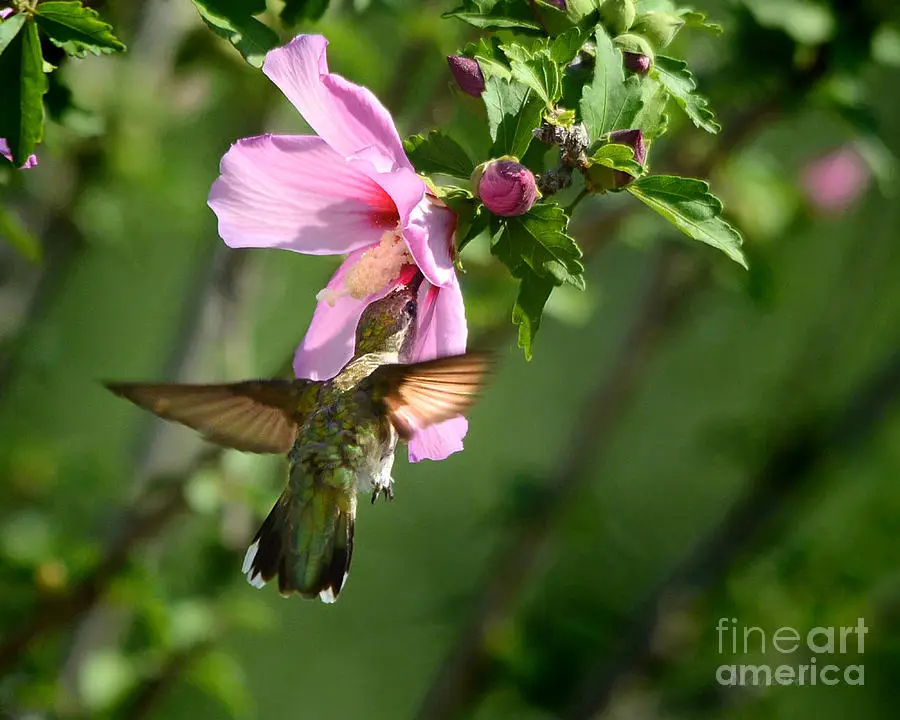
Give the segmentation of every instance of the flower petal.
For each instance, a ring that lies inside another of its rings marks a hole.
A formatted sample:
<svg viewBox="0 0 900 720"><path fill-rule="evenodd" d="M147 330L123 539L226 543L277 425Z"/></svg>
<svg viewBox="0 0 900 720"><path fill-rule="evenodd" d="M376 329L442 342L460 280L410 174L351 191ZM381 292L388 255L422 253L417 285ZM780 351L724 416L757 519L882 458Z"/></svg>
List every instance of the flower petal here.
<svg viewBox="0 0 900 720"><path fill-rule="evenodd" d="M348 163L319 137L264 135L240 140L234 144L222 159L219 178L212 185L208 203L219 218L219 234L230 247L278 247L311 254L336 254L348 252L377 242L385 230L396 226L398 219L396 206L387 193L355 164Z"/></svg>
<svg viewBox="0 0 900 720"><path fill-rule="evenodd" d="M0 154L12 163L14 160L6 139L0 137ZM23 165L21 165L19 169L29 169L35 167L38 163L37 156L33 154L28 157Z"/></svg>
<svg viewBox="0 0 900 720"><path fill-rule="evenodd" d="M417 337L412 356L413 362L462 353L466 350L467 330L463 298L456 276L452 273L450 282L440 289L423 282L419 295L419 316ZM467 432L468 424L465 418L459 416L417 432L410 440L408 450L410 462L417 462L423 459L440 460L463 449L463 439Z"/></svg>
<svg viewBox="0 0 900 720"><path fill-rule="evenodd" d="M456 279L451 254L454 233L456 229L456 215L448 208L441 206L427 196L412 210L408 223L403 228L404 238L416 263L431 284L442 287L447 286Z"/></svg>
<svg viewBox="0 0 900 720"><path fill-rule="evenodd" d="M320 35L299 35L288 44L267 53L263 71L279 88L298 110L310 126L335 150L344 157L350 157L371 146L381 149L392 160L394 167L412 167L403 150L402 143L390 114L372 92L337 75L329 73L326 56L327 39Z"/></svg>
<svg viewBox="0 0 900 720"><path fill-rule="evenodd" d="M408 456L410 462L418 462L425 459L434 460L442 460L464 448L463 441L468 429L468 422L465 417L459 416L418 431L411 439L408 446Z"/></svg>
<svg viewBox="0 0 900 720"><path fill-rule="evenodd" d="M333 307L323 300L318 302L308 329L294 356L294 369L296 377L317 380L330 379L336 375L352 357L354 348L356 327L362 312L368 304L386 295L395 283L391 283L385 289L362 300L357 300L347 295L339 296ZM344 279L349 269L357 263L367 248L363 248L351 253L334 274L326 287L338 293L344 288Z"/></svg>

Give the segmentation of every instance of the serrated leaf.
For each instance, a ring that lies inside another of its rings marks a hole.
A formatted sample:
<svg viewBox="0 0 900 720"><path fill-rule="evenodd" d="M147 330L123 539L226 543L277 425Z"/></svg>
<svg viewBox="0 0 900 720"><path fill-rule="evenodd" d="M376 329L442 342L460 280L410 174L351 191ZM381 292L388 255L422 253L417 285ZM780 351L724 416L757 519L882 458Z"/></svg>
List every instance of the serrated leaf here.
<svg viewBox="0 0 900 720"><path fill-rule="evenodd" d="M492 240L491 252L504 263L515 277L524 278L529 269L540 277L549 279L556 284L569 283L580 289L585 288L583 276L584 267L580 260L582 253L577 244L567 233L568 218L562 208L552 204L538 203L525 215L503 219L500 223L502 231L497 233Z"/></svg>
<svg viewBox="0 0 900 720"><path fill-rule="evenodd" d="M252 16L265 10L265 0L192 0L202 18L215 33L230 42L238 50L248 63L255 67L262 67L267 52L279 44L279 39L273 30Z"/></svg>
<svg viewBox="0 0 900 720"><path fill-rule="evenodd" d="M526 358L529 362L533 356L533 343L540 326L544 308L554 286L553 282L529 272L525 274L520 284L519 292L513 308L512 317L513 323L518 326L518 346L523 349Z"/></svg>
<svg viewBox="0 0 900 720"><path fill-rule="evenodd" d="M653 140L663 135L668 127L668 116L665 111L670 95L665 86L657 79L650 77L646 77L641 80L641 92L642 100L638 111L632 121L632 127L641 129L646 140Z"/></svg>
<svg viewBox="0 0 900 720"><path fill-rule="evenodd" d="M433 130L426 136L419 134L411 136L404 141L404 150L417 171L427 173L440 173L462 178L468 179L474 170L474 163L468 156L465 150L453 139L439 130Z"/></svg>
<svg viewBox="0 0 900 720"><path fill-rule="evenodd" d="M560 69L556 63L545 53L540 53L526 60L516 59L510 59L511 72L514 79L535 91L548 107L552 107L562 94L562 81Z"/></svg>
<svg viewBox="0 0 900 720"><path fill-rule="evenodd" d="M126 47L113 33L110 25L102 21L97 12L84 6L78 1L41 2L35 9L35 19L40 29L52 43L63 49L69 56L84 57L90 52L96 55L125 51Z"/></svg>
<svg viewBox="0 0 900 720"><path fill-rule="evenodd" d="M665 56L656 56L652 73L667 89L676 102L684 111L697 127L701 128L712 134L716 134L722 129L715 119L715 115L708 106L708 100L704 97L695 93L696 83L692 74L687 68L687 64L683 61Z"/></svg>
<svg viewBox="0 0 900 720"><path fill-rule="evenodd" d="M707 31L717 35L723 32L722 26L716 23L707 21L707 17L705 13L687 9L683 9L678 14L685 23L685 27Z"/></svg>
<svg viewBox="0 0 900 720"><path fill-rule="evenodd" d="M545 41L551 59L563 66L568 65L575 57L584 44L587 36L586 32L576 25L551 40Z"/></svg>
<svg viewBox="0 0 900 720"><path fill-rule="evenodd" d="M671 176L654 176L650 175L635 181L625 189L661 215L687 235L721 250L734 261L747 268L747 262L741 250L742 240L740 233L721 217L723 206L720 200L709 192L709 184L701 180Z"/></svg>
<svg viewBox="0 0 900 720"><path fill-rule="evenodd" d="M593 153L589 159L589 164L598 164L616 170L624 171L636 177L643 173L644 169L642 165L634 160L634 152L632 148L625 145L610 143L601 147Z"/></svg>
<svg viewBox="0 0 900 720"><path fill-rule="evenodd" d="M2 54L8 46L21 30L24 25L26 18L24 14L15 14L5 20L0 20L0 54Z"/></svg>
<svg viewBox="0 0 900 720"><path fill-rule="evenodd" d="M282 22L285 26L292 27L305 20L312 21L317 21L323 16L329 5L329 0L284 0L284 5L279 16Z"/></svg>
<svg viewBox="0 0 900 720"><path fill-rule="evenodd" d="M539 97L529 88L517 82L510 82L498 77L493 77L486 81L486 88L482 96L486 106L490 133L493 143L491 154L495 157L505 155L520 157L524 155L533 138L532 131L540 125L544 105Z"/></svg>
<svg viewBox="0 0 900 720"><path fill-rule="evenodd" d="M44 116L42 98L47 89L47 78L43 71L43 61L37 27L33 20L27 20L22 16L14 16L0 25L0 36L6 44L0 58L0 138L5 138L15 165L20 168L34 151L36 144L42 139Z"/></svg>
<svg viewBox="0 0 900 720"><path fill-rule="evenodd" d="M477 60L486 80L496 75L508 81L511 77L511 71L507 63L505 56L500 48L500 41L497 37L487 38L481 37L477 43L470 43L463 49L463 55Z"/></svg>
<svg viewBox="0 0 900 720"><path fill-rule="evenodd" d="M527 3L518 0L480 1L466 1L462 6L441 15L445 18L455 18L482 29L514 29L542 34L543 29L532 13Z"/></svg>
<svg viewBox="0 0 900 720"><path fill-rule="evenodd" d="M581 116L590 138L594 140L614 130L634 128L634 120L644 103L641 80L636 75L626 78L622 65L622 52L614 47L609 36L602 27L598 27L596 34L596 61L592 82L584 87L580 104Z"/></svg>

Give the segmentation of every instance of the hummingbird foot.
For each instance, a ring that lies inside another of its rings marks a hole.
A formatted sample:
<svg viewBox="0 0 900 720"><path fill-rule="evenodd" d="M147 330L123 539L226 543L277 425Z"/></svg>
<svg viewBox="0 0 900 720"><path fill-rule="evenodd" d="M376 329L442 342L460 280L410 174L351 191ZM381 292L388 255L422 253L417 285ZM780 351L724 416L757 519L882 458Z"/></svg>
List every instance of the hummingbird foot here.
<svg viewBox="0 0 900 720"><path fill-rule="evenodd" d="M376 485L372 493L371 503L374 505L379 496L384 496L385 501L393 501L394 497L393 484L393 479L389 478L388 483L384 485Z"/></svg>

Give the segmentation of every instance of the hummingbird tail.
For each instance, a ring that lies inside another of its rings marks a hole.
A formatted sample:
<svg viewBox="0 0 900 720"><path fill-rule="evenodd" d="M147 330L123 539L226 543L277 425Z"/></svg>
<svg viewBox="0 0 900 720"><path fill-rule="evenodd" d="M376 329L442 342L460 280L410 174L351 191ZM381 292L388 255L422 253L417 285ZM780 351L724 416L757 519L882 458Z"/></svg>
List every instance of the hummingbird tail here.
<svg viewBox="0 0 900 720"><path fill-rule="evenodd" d="M289 487L285 490L261 526L245 556L242 570L252 586L260 588L277 576L279 592L286 596L295 591L305 598L319 597L323 602L332 603L337 599L349 573L352 556L356 503L354 494L349 502L342 503L334 489L319 487L300 498Z"/></svg>

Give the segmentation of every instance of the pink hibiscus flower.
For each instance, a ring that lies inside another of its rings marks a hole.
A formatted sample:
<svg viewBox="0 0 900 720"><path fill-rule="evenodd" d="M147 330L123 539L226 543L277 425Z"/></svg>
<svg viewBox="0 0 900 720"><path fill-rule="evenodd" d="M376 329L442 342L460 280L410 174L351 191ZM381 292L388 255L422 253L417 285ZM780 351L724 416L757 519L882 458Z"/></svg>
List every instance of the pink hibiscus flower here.
<svg viewBox="0 0 900 720"><path fill-rule="evenodd" d="M350 254L321 293L309 328L295 355L294 368L298 378L323 379L333 377L352 357L355 327L365 305L387 294L397 283L402 270L412 264L420 269L426 280L420 285L417 339L413 351L413 362L465 351L467 332L463 301L451 258L456 215L427 193L426 185L410 164L390 114L370 91L328 71L325 38L318 35L300 35L287 45L268 52L263 69L319 136L264 135L240 140L222 158L219 177L212 186L208 203L219 218L219 234L230 247L276 247L307 254ZM417 433L409 442L409 460L442 459L461 449L468 422L460 416Z"/></svg>

